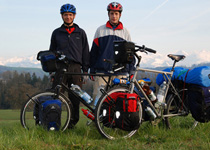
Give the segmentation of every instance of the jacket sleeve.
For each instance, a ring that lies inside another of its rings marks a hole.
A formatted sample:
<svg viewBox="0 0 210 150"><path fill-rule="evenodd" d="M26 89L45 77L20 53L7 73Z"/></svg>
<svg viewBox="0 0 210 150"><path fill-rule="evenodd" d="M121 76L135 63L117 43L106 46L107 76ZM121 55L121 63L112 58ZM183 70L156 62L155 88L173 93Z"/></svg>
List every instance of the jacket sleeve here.
<svg viewBox="0 0 210 150"><path fill-rule="evenodd" d="M98 38L95 38L92 44L92 47L90 53L90 73L96 73L95 67L97 63L97 59L99 54L98 55L99 51L99 47Z"/></svg>
<svg viewBox="0 0 210 150"><path fill-rule="evenodd" d="M55 36L55 32L54 30L51 37L50 46L49 50L52 51L56 51L57 46Z"/></svg>
<svg viewBox="0 0 210 150"><path fill-rule="evenodd" d="M90 65L89 64L90 54L89 50L89 46L87 38L85 31L83 31L83 44L82 49L83 47L82 56L82 68L83 72L88 72L89 67Z"/></svg>

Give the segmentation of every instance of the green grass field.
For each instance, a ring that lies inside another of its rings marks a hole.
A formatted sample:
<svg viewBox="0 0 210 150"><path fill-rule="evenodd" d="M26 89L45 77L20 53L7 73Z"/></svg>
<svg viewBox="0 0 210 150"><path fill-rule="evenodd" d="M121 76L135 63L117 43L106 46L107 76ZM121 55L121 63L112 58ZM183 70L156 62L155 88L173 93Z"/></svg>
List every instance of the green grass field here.
<svg viewBox="0 0 210 150"><path fill-rule="evenodd" d="M80 112L80 121L74 129L68 130L64 132L48 132L41 128L37 128L32 130L27 130L22 127L19 120L20 112L19 110L0 110L0 150L19 150L37 150L48 149L52 150L59 149L59 150L68 149L75 150L73 149L84 150L120 150L118 149L127 150L135 150L144 149L149 150L156 149L160 150L165 149L171 150L172 149L179 150L183 150L187 149L192 150L205 150L210 149L210 123L202 124L200 123L193 131L189 128L182 128L178 127L172 130L168 130L163 127L159 126L153 126L148 122L144 122L136 134L132 137L128 139L120 139L111 141L104 138L100 135L94 125L86 126L87 118Z"/></svg>

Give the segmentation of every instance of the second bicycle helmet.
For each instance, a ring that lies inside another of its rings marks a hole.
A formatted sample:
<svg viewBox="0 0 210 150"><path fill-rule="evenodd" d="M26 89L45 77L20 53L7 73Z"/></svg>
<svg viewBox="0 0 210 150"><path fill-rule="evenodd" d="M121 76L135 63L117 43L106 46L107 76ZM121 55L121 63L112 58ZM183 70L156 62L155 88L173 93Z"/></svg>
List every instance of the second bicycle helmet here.
<svg viewBox="0 0 210 150"><path fill-rule="evenodd" d="M70 12L74 14L76 14L76 9L74 5L70 4L63 4L65 5L61 6L60 13L62 14L66 12Z"/></svg>
<svg viewBox="0 0 210 150"><path fill-rule="evenodd" d="M112 11L110 10L122 12L123 8L121 4L117 2L114 2L110 3L107 7L107 11Z"/></svg>

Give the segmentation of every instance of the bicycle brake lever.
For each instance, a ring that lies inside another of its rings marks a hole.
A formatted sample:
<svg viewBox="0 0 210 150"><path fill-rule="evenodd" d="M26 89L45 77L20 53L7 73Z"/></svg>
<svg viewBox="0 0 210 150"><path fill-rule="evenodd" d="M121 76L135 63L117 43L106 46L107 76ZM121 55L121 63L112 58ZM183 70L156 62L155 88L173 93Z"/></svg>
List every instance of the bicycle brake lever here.
<svg viewBox="0 0 210 150"><path fill-rule="evenodd" d="M67 57L65 55L60 55L59 60L63 60Z"/></svg>

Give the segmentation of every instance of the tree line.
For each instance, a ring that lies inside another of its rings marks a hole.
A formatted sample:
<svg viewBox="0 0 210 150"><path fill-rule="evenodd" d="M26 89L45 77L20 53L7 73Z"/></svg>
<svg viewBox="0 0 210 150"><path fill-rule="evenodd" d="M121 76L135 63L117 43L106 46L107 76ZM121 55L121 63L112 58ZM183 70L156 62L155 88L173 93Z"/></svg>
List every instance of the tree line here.
<svg viewBox="0 0 210 150"><path fill-rule="evenodd" d="M27 73L19 73L16 71L7 71L0 74L0 109L20 109L26 101L29 98L25 95L27 94L32 95L40 91L42 91L46 89L50 84L50 80L48 76L44 75L43 78L37 77L37 76L34 72L33 74Z"/></svg>

